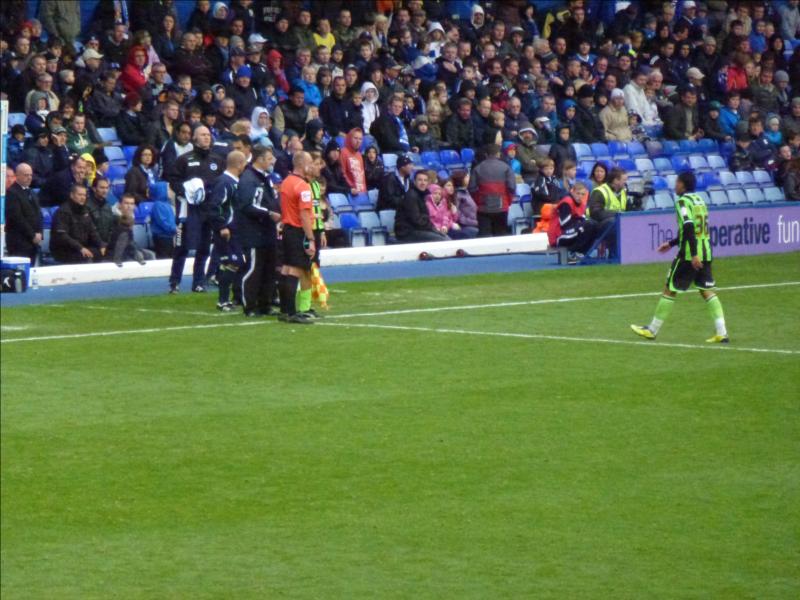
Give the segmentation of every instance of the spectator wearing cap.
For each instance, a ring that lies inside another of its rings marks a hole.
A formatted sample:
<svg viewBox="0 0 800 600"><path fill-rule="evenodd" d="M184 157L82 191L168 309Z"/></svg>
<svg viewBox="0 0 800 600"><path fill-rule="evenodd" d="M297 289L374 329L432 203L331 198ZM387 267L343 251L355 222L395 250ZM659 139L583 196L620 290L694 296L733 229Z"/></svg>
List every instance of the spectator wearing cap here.
<svg viewBox="0 0 800 600"><path fill-rule="evenodd" d="M250 67L251 71L251 85L256 91L260 91L271 81L266 66L262 62L262 48L263 44L249 44L246 49L246 66ZM253 34L252 37L261 34Z"/></svg>
<svg viewBox="0 0 800 600"><path fill-rule="evenodd" d="M599 116L603 126L606 140L630 141L632 138L632 132L629 124L628 113L625 107L625 96L623 90L616 88L611 92L609 104L601 111Z"/></svg>
<svg viewBox="0 0 800 600"><path fill-rule="evenodd" d="M411 175L414 169L413 161L407 156L402 155L398 157L395 170L383 176L379 189L379 193L376 210L397 210L399 206L403 201L404 196L411 186Z"/></svg>
<svg viewBox="0 0 800 600"><path fill-rule="evenodd" d="M658 112L654 105L648 100L646 92L647 80L647 74L642 68L636 72L631 80L623 89L626 109L634 112L640 116L643 123L650 125L658 121Z"/></svg>
<svg viewBox="0 0 800 600"><path fill-rule="evenodd" d="M697 105L697 92L695 86L687 85L680 88L680 102L667 113L664 123L664 135L667 139L676 140L697 140L703 137L703 131L700 126L699 111Z"/></svg>
<svg viewBox="0 0 800 600"><path fill-rule="evenodd" d="M85 109L93 118L94 123L99 127L112 127L116 125L117 118L122 110L123 99L120 93L116 91L116 86L118 78L118 71L108 71L101 76L94 90L86 104Z"/></svg>
<svg viewBox="0 0 800 600"><path fill-rule="evenodd" d="M779 110L778 95L778 91L773 82L774 72L770 69L766 68L762 68L756 81L750 84L750 92L753 105L757 107L763 112L776 112Z"/></svg>
<svg viewBox="0 0 800 600"><path fill-rule="evenodd" d="M585 84L577 90L577 102L575 120L575 141L588 144L600 142L604 139L604 127L594 106L594 91L589 84Z"/></svg>
<svg viewBox="0 0 800 600"><path fill-rule="evenodd" d="M707 106L708 100L707 87L705 84L705 74L695 67L690 67L686 72L686 78L689 84L695 87L698 98L698 105L702 107Z"/></svg>
<svg viewBox="0 0 800 600"><path fill-rule="evenodd" d="M258 94L251 84L252 76L252 70L249 66L245 65L238 68L236 74L234 84L228 86L226 92L228 97L234 101L236 109L236 116L240 118L250 118L254 108L258 105L259 101Z"/></svg>
<svg viewBox="0 0 800 600"><path fill-rule="evenodd" d="M93 85L97 83L103 71L102 66L104 56L94 48L89 47L84 50L76 63L75 76L77 81L88 81Z"/></svg>
<svg viewBox="0 0 800 600"><path fill-rule="evenodd" d="M24 162L30 165L33 170L33 179L31 187L37 188L41 188L54 172L54 162L53 149L50 145L50 133L44 128L34 135L34 142L27 147L24 151Z"/></svg>
<svg viewBox="0 0 800 600"><path fill-rule="evenodd" d="M116 122L116 128L119 138L123 145L130 146L138 146L145 143L149 139L148 130L148 124L142 114L142 101L140 96L135 93L130 93L125 97L124 104L124 109L118 116Z"/></svg>
<svg viewBox="0 0 800 600"><path fill-rule="evenodd" d="M305 135L306 125L308 119L309 105L305 103L305 93L302 88L293 86L290 90L288 99L280 103L276 108L273 114L273 119L274 127L279 131L284 133L288 128L297 132L301 137Z"/></svg>
<svg viewBox="0 0 800 600"><path fill-rule="evenodd" d="M245 50L237 47L229 49L228 66L223 72L220 80L225 86L234 84L238 70L246 64L247 60L247 56Z"/></svg>

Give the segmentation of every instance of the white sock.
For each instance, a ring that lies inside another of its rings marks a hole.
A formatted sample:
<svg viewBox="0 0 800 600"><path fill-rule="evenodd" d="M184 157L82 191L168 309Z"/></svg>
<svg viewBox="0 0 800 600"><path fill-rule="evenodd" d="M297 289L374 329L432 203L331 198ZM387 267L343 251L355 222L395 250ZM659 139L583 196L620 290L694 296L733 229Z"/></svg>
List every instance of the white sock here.
<svg viewBox="0 0 800 600"><path fill-rule="evenodd" d="M724 318L718 318L720 319L715 319L715 323L716 333L719 336L727 337L727 334L725 320Z"/></svg>
<svg viewBox="0 0 800 600"><path fill-rule="evenodd" d="M663 320L654 317L651 322L648 326L648 328L653 334L657 335L663 323Z"/></svg>

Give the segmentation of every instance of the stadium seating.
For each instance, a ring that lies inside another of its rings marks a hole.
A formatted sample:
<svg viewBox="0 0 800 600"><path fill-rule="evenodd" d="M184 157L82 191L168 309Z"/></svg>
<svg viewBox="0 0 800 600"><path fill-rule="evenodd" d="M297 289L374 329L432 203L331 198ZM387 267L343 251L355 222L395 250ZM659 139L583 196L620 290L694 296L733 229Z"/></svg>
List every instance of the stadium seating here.
<svg viewBox="0 0 800 600"><path fill-rule="evenodd" d="M690 166L689 161L687 157L683 155L673 155L671 158L671 163L673 168L676 172L680 172L689 170Z"/></svg>
<svg viewBox="0 0 800 600"><path fill-rule="evenodd" d="M378 149L378 144L373 136L365 133L363 136L361 147L361 153L365 152L370 146L374 146ZM380 153L380 149L379 150Z"/></svg>
<svg viewBox="0 0 800 600"><path fill-rule="evenodd" d="M386 245L388 242L388 229L382 225L378 214L372 211L363 211L358 214L358 219L361 227L367 230L369 237L369 241L370 245Z"/></svg>
<svg viewBox="0 0 800 600"><path fill-rule="evenodd" d="M356 211L369 210L374 210L375 206L375 202L370 198L369 193L363 193L359 194L350 196L350 204Z"/></svg>
<svg viewBox="0 0 800 600"><path fill-rule="evenodd" d="M112 181L121 179L125 179L124 178L128 170L127 164L111 163L106 174L107 178Z"/></svg>
<svg viewBox="0 0 800 600"><path fill-rule="evenodd" d="M654 165L658 173L662 175L675 172L672 163L670 159L666 157L657 157L653 159Z"/></svg>
<svg viewBox="0 0 800 600"><path fill-rule="evenodd" d="M695 173L700 173L711 170L710 167L704 156L699 155L689 155L689 165L691 169L695 171Z"/></svg>
<svg viewBox="0 0 800 600"><path fill-rule="evenodd" d="M728 188L736 188L741 187L741 185L734 174L729 171L720 171L719 176L720 184L727 189Z"/></svg>
<svg viewBox="0 0 800 600"><path fill-rule="evenodd" d="M630 157L634 158L644 158L648 157L648 153L644 146L640 142L636 141L632 141L627 143L627 151Z"/></svg>
<svg viewBox="0 0 800 600"><path fill-rule="evenodd" d="M728 198L730 203L738 205L741 204L747 204L748 200L745 192L741 189L728 189L727 192Z"/></svg>
<svg viewBox="0 0 800 600"><path fill-rule="evenodd" d="M467 168L471 167L471 166L475 159L475 151L471 148L462 148L461 151L461 157L462 161Z"/></svg>
<svg viewBox="0 0 800 600"><path fill-rule="evenodd" d="M636 170L646 175L654 175L656 172L656 168L653 162L650 158L642 157L638 157L634 159Z"/></svg>
<svg viewBox="0 0 800 600"><path fill-rule="evenodd" d="M671 140L664 140L661 145L661 151L663 156L670 157L680 152L680 148L678 142Z"/></svg>
<svg viewBox="0 0 800 600"><path fill-rule="evenodd" d="M529 184L523 183L518 183L516 186L516 191L515 195L520 203L531 202L531 188Z"/></svg>
<svg viewBox="0 0 800 600"><path fill-rule="evenodd" d="M360 247L367 246L369 235L367 230L360 225L359 219L355 214L346 212L339 215L340 227L346 232L350 245L354 247Z"/></svg>
<svg viewBox="0 0 800 600"><path fill-rule="evenodd" d="M26 118L25 113L8 113L8 126L9 130L15 125L24 125Z"/></svg>
<svg viewBox="0 0 800 600"><path fill-rule="evenodd" d="M707 205L711 204L710 203L710 198L708 193L704 191L699 191L697 192L696 192L703 200L706 204Z"/></svg>
<svg viewBox="0 0 800 600"><path fill-rule="evenodd" d="M648 156L653 159L658 157L663 156L663 146L660 141L650 140L645 143L645 147L647 151Z"/></svg>
<svg viewBox="0 0 800 600"><path fill-rule="evenodd" d="M723 158L717 154L710 154L706 156L706 159L710 168L716 170L727 169L727 164Z"/></svg>
<svg viewBox="0 0 800 600"><path fill-rule="evenodd" d="M677 174L669 174L665 176L665 179L667 183L667 187L670 191L674 190L676 181L677 181Z"/></svg>
<svg viewBox="0 0 800 600"><path fill-rule="evenodd" d="M668 190L669 186L667 181L664 177L660 176L655 176L652 181L653 187L655 191Z"/></svg>
<svg viewBox="0 0 800 600"><path fill-rule="evenodd" d="M596 160L604 160L611 161L612 159L611 153L607 145L602 143L592 143L591 146L592 154Z"/></svg>
<svg viewBox="0 0 800 600"><path fill-rule="evenodd" d="M771 202L781 202L785 200L785 196L783 191L779 188L775 186L770 186L763 189L766 201Z"/></svg>
<svg viewBox="0 0 800 600"><path fill-rule="evenodd" d="M98 134L103 141L104 142L118 145L122 143L119 138L115 128L112 127L108 128L97 128ZM106 150L106 154L108 154L109 147L107 145Z"/></svg>
<svg viewBox="0 0 800 600"><path fill-rule="evenodd" d="M674 205L673 197L671 193L667 191L657 191L654 196L656 208L661 209L672 209Z"/></svg>
<svg viewBox="0 0 800 600"><path fill-rule="evenodd" d="M770 185L773 183L771 175L768 171L762 170L756 170L752 172L753 178L755 183L762 185Z"/></svg>
<svg viewBox="0 0 800 600"><path fill-rule="evenodd" d="M698 142L694 140L686 139L688 140L681 140L679 143L679 154L692 154L696 153L701 152L700 147Z"/></svg>
<svg viewBox="0 0 800 600"><path fill-rule="evenodd" d="M512 228L512 232L514 235L518 235L525 229L531 227L531 221L526 217L520 203L514 203L509 207L508 218L508 225Z"/></svg>
<svg viewBox="0 0 800 600"><path fill-rule="evenodd" d="M764 193L760 188L745 188L745 194L748 202L756 203L765 202L766 200Z"/></svg>
<svg viewBox="0 0 800 600"><path fill-rule="evenodd" d="M328 196L328 201L332 209L336 212L341 212L341 209L345 208L352 211L347 195L336 193L329 193Z"/></svg>
<svg viewBox="0 0 800 600"><path fill-rule="evenodd" d="M639 172L634 161L628 158L627 158L617 160L617 166L627 172L629 176L633 175L638 177Z"/></svg>
<svg viewBox="0 0 800 600"><path fill-rule="evenodd" d="M120 146L106 146L104 150L110 164L115 165L113 164L128 166L128 161Z"/></svg>
<svg viewBox="0 0 800 600"><path fill-rule="evenodd" d="M627 147L627 143L622 141L615 140L611 140L608 144L608 150L610 153L613 160L615 160L629 157L629 153Z"/></svg>
<svg viewBox="0 0 800 600"><path fill-rule="evenodd" d="M698 150L704 154L710 154L718 151L717 142L709 138L703 138L697 141Z"/></svg>
<svg viewBox="0 0 800 600"><path fill-rule="evenodd" d="M413 164L417 166L421 166L422 164L422 159L420 154L415 152L408 152L406 155L411 159Z"/></svg>
<svg viewBox="0 0 800 600"><path fill-rule="evenodd" d="M122 151L125 158L129 165L133 162L134 155L137 149L137 146L122 146Z"/></svg>
<svg viewBox="0 0 800 600"><path fill-rule="evenodd" d="M378 213L381 225L386 228L390 235L394 235L394 224L395 220L396 212L395 210L387 209L388 210L383 210Z"/></svg>
<svg viewBox="0 0 800 600"><path fill-rule="evenodd" d="M714 190L709 192L710 205L717 206L727 205L729 202L727 194L724 190Z"/></svg>
<svg viewBox="0 0 800 600"><path fill-rule="evenodd" d="M383 154L382 157L384 168L388 171L395 169L398 157L397 154L390 153L388 154Z"/></svg>
<svg viewBox="0 0 800 600"><path fill-rule="evenodd" d="M450 150L440 150L439 157L442 165L449 171L464 168L464 164L459 153L457 151L449 149Z"/></svg>
<svg viewBox="0 0 800 600"><path fill-rule="evenodd" d="M442 169L442 163L440 162L439 153L435 151L425 151L421 153L421 157L422 163L425 168L432 169L438 171Z"/></svg>
<svg viewBox="0 0 800 600"><path fill-rule="evenodd" d="M735 151L735 142L724 142L720 143L719 148L719 153L723 158L728 159L732 156Z"/></svg>

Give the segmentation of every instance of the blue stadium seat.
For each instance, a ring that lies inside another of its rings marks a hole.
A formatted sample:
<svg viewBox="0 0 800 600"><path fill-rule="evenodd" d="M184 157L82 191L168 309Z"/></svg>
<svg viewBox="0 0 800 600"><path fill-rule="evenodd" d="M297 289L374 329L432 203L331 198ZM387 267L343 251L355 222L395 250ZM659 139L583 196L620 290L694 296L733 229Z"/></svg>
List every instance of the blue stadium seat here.
<svg viewBox="0 0 800 600"><path fill-rule="evenodd" d="M674 203L673 198L671 193L667 191L658 191L655 195L655 202L656 208L661 209L671 209L674 207Z"/></svg>
<svg viewBox="0 0 800 600"><path fill-rule="evenodd" d="M670 157L680 152L679 144L672 140L666 140L662 142L662 154L665 156Z"/></svg>
<svg viewBox="0 0 800 600"><path fill-rule="evenodd" d="M671 163L674 170L678 172L686 171L690 169L689 161L687 157L683 155L673 155L671 158Z"/></svg>
<svg viewBox="0 0 800 600"><path fill-rule="evenodd" d="M750 188L745 190L746 197L749 202L756 203L765 202L766 200L764 193L760 188Z"/></svg>
<svg viewBox="0 0 800 600"><path fill-rule="evenodd" d="M367 194L371 203L374 205L376 205L378 201L379 197L379 190L377 189L370 189L372 190L368 190Z"/></svg>
<svg viewBox="0 0 800 600"><path fill-rule="evenodd" d="M654 165L658 173L664 175L670 173L674 173L674 169L672 163L670 159L666 157L657 157L653 159Z"/></svg>
<svg viewBox="0 0 800 600"><path fill-rule="evenodd" d="M346 231L351 246L366 246L368 243L368 234L367 230L360 226L359 218L353 213L343 213L339 215L340 227Z"/></svg>
<svg viewBox="0 0 800 600"><path fill-rule="evenodd" d="M716 154L708 154L706 158L710 168L716 170L723 170L727 169L727 164L724 159L720 155Z"/></svg>
<svg viewBox="0 0 800 600"><path fill-rule="evenodd" d="M740 204L747 204L748 200L745 192L741 189L728 189L727 193L730 203L739 205Z"/></svg>
<svg viewBox="0 0 800 600"><path fill-rule="evenodd" d="M125 190L125 183L124 179L115 179L111 181L111 190L114 196L120 199Z"/></svg>
<svg viewBox="0 0 800 600"><path fill-rule="evenodd" d="M148 226L144 223L135 223L133 229L133 237L136 244L142 248L148 248L151 246L150 239L148 232Z"/></svg>
<svg viewBox="0 0 800 600"><path fill-rule="evenodd" d="M97 128L98 135L99 135L103 142L107 143L116 144L121 144L121 142L116 131L115 127L110 127L108 128ZM108 147L106 147L106 153L108 154Z"/></svg>
<svg viewBox="0 0 800 600"><path fill-rule="evenodd" d="M720 206L728 204L729 202L727 194L724 190L714 190L709 192L710 204L716 206Z"/></svg>
<svg viewBox="0 0 800 600"><path fill-rule="evenodd" d="M701 190L707 190L707 184L703 173L697 173L696 176L696 191Z"/></svg>
<svg viewBox="0 0 800 600"><path fill-rule="evenodd" d="M756 184L752 173L748 171L738 171L734 174L737 180L742 186L747 186L751 184Z"/></svg>
<svg viewBox="0 0 800 600"><path fill-rule="evenodd" d="M698 141L698 145L700 152L706 155L712 153L716 153L718 150L718 146L716 141L712 139L708 138L703 138Z"/></svg>
<svg viewBox="0 0 800 600"><path fill-rule="evenodd" d="M523 183L518 183L516 186L516 190L515 194L521 203L523 201L522 199L527 196L529 201L531 194L531 188L529 184Z"/></svg>
<svg viewBox="0 0 800 600"><path fill-rule="evenodd" d="M375 146L380 153L377 142L373 136L365 133L362 140L361 151L362 153L366 151L370 146Z"/></svg>
<svg viewBox="0 0 800 600"><path fill-rule="evenodd" d="M763 170L756 170L752 172L753 178L755 183L759 184L768 185L772 185L773 182L771 174L767 171Z"/></svg>
<svg viewBox="0 0 800 600"><path fill-rule="evenodd" d="M42 222L43 228L49 228L52 223L52 217L50 211L46 208L41 208Z"/></svg>
<svg viewBox="0 0 800 600"><path fill-rule="evenodd" d="M358 214L358 219L361 227L367 230L369 234L369 241L370 245L386 245L388 241L388 230L382 225L378 214L372 211L363 211Z"/></svg>
<svg viewBox="0 0 800 600"><path fill-rule="evenodd" d="M523 229L530 228L531 224L530 219L526 217L523 209L521 205L517 203L512 203L509 208L508 217L508 226L512 229L512 233L516 235L520 234Z"/></svg>
<svg viewBox="0 0 800 600"><path fill-rule="evenodd" d="M611 153L607 145L602 143L592 143L591 146L592 154L597 160L604 159L610 161L612 158Z"/></svg>
<svg viewBox="0 0 800 600"><path fill-rule="evenodd" d="M726 188L733 187L737 188L741 187L741 185L734 174L727 170L723 170L718 173L720 181L720 184Z"/></svg>
<svg viewBox="0 0 800 600"><path fill-rule="evenodd" d="M785 196L783 191L779 188L775 186L771 186L764 188L765 201L772 202L781 202L785 200Z"/></svg>
<svg viewBox="0 0 800 600"><path fill-rule="evenodd" d="M137 147L135 146L122 146L122 151L125 158L127 160L128 164L132 164L134 155L136 153Z"/></svg>
<svg viewBox="0 0 800 600"><path fill-rule="evenodd" d="M608 149L613 159L622 158L628 158L629 154L626 142L615 140L611 140L608 144Z"/></svg>
<svg viewBox="0 0 800 600"><path fill-rule="evenodd" d="M8 113L8 125L9 131L15 125L24 125L26 118L26 113Z"/></svg>
<svg viewBox="0 0 800 600"><path fill-rule="evenodd" d="M668 190L669 186L666 179L660 176L655 176L652 181L654 190L658 191L663 190Z"/></svg>
<svg viewBox="0 0 800 600"><path fill-rule="evenodd" d="M350 204L356 211L369 210L374 210L375 204L370 197L368 193L363 193L359 194L350 196Z"/></svg>
<svg viewBox="0 0 800 600"><path fill-rule="evenodd" d="M456 150L440 150L439 157L442 165L448 170L463 169L464 165L460 155Z"/></svg>
<svg viewBox="0 0 800 600"><path fill-rule="evenodd" d="M619 159L617 162L617 166L627 172L629 176L635 173L638 174L638 170L634 161L630 159Z"/></svg>
<svg viewBox="0 0 800 600"><path fill-rule="evenodd" d="M696 193L702 198L704 202L708 205L710 204L710 198L709 194L705 191L697 191Z"/></svg>
<svg viewBox="0 0 800 600"><path fill-rule="evenodd" d="M643 158L648 157L648 153L644 146L638 141L632 141L627 143L627 148L628 154L633 158Z"/></svg>
<svg viewBox="0 0 800 600"><path fill-rule="evenodd" d="M393 235L394 233L394 224L395 220L396 212L395 210L387 209L388 210L383 210L378 213L381 225L386 228L389 233Z"/></svg>
<svg viewBox="0 0 800 600"><path fill-rule="evenodd" d="M110 164L114 165L115 164L127 166L128 165L128 161L120 146L106 146L104 150Z"/></svg>
<svg viewBox="0 0 800 600"><path fill-rule="evenodd" d="M386 170L389 171L396 168L396 165L398 158L397 154L390 153L382 155L382 159Z"/></svg>
<svg viewBox="0 0 800 600"><path fill-rule="evenodd" d="M471 168L471 166L475 159L475 154L474 149L470 148L461 148L461 157L462 161L467 169Z"/></svg>
<svg viewBox="0 0 800 600"><path fill-rule="evenodd" d="M652 140L645 143L645 147L647 151L648 156L653 159L658 157L663 156L663 144L658 141Z"/></svg>
<svg viewBox="0 0 800 600"><path fill-rule="evenodd" d="M681 140L679 143L679 154L692 154L700 152L700 150L698 142L694 140L690 140Z"/></svg>
<svg viewBox="0 0 800 600"><path fill-rule="evenodd" d="M579 169L582 170L587 178L591 175L592 168L593 168L596 161L592 160L581 160L579 163Z"/></svg>
<svg viewBox="0 0 800 600"><path fill-rule="evenodd" d="M113 163L109 165L108 170L106 174L106 178L112 181L114 180L123 179L127 173L129 166L116 163L116 164Z"/></svg>
<svg viewBox="0 0 800 600"><path fill-rule="evenodd" d="M449 171L445 169L442 169L438 171L437 176L438 180L441 186L441 184L449 179Z"/></svg>
<svg viewBox="0 0 800 600"><path fill-rule="evenodd" d="M703 174L704 186L708 189L724 189L720 181L719 174L714 171L710 171Z"/></svg>
<svg viewBox="0 0 800 600"><path fill-rule="evenodd" d="M732 156L735 151L736 147L734 142L730 141L720 143L719 148L719 152L721 156L727 160Z"/></svg>
<svg viewBox="0 0 800 600"><path fill-rule="evenodd" d="M701 155L689 155L689 164L690 168L697 172L704 172L710 170L709 165L705 158Z"/></svg>
<svg viewBox="0 0 800 600"><path fill-rule="evenodd" d="M344 148L345 140L345 136L341 135L340 135L336 137L337 144L339 145L340 149Z"/></svg>
<svg viewBox="0 0 800 600"><path fill-rule="evenodd" d="M657 210L657 208L654 196L651 195L646 197L643 203L643 210L648 211L653 210Z"/></svg>
<svg viewBox="0 0 800 600"><path fill-rule="evenodd" d="M577 159L579 160L583 158L592 158L592 150L588 144L580 143L576 143L572 145L575 150Z"/></svg>
<svg viewBox="0 0 800 600"><path fill-rule="evenodd" d="M674 190L676 181L677 179L677 174L670 174L665 176L669 190Z"/></svg>
<svg viewBox="0 0 800 600"><path fill-rule="evenodd" d="M432 169L437 171L441 169L442 165L439 158L439 153L435 151L424 151L421 155L422 164L427 168Z"/></svg>
<svg viewBox="0 0 800 600"><path fill-rule="evenodd" d="M420 154L415 152L409 152L405 154L411 159L413 164L417 166L421 166L422 164L422 159Z"/></svg>
<svg viewBox="0 0 800 600"><path fill-rule="evenodd" d="M351 209L347 195L338 193L329 193L328 196L328 200L332 209L336 212L340 212L342 208Z"/></svg>

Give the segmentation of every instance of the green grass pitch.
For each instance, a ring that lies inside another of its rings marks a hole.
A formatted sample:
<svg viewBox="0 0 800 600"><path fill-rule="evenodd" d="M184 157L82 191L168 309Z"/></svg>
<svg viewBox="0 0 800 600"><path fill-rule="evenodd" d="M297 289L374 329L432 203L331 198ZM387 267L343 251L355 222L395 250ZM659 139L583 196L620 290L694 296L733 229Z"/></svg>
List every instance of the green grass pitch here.
<svg viewBox="0 0 800 600"><path fill-rule="evenodd" d="M332 286L332 309L322 325L292 326L215 313L210 294L104 300L2 309L2 595L3 599L124 598L800 598L800 255L717 260L715 272L733 343L727 349L704 344L714 329L698 294L683 294L656 342L640 342L627 326L650 321L667 265L585 268Z"/></svg>

